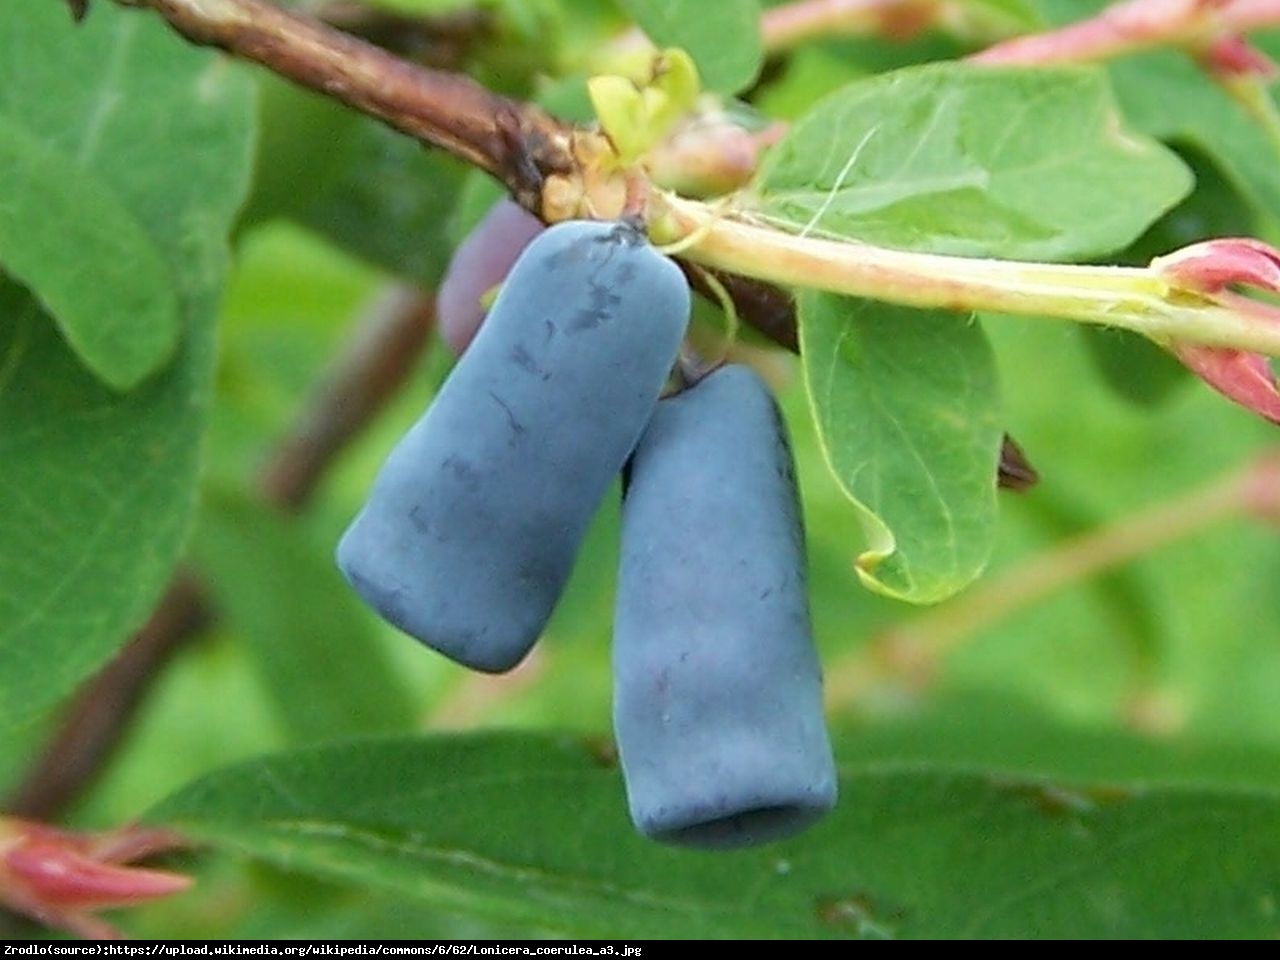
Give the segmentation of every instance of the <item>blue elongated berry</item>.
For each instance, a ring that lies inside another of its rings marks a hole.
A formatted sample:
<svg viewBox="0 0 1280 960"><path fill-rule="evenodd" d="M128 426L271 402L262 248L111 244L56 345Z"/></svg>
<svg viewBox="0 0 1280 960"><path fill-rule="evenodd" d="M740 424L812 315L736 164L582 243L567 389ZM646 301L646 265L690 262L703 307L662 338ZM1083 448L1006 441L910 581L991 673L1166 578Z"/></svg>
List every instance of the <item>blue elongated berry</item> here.
<svg viewBox="0 0 1280 960"><path fill-rule="evenodd" d="M516 263L479 332L425 414L389 455L362 510L343 536L337 551L338 565L362 598L394 625L463 665L494 672L510 669L524 657L544 627L564 587L588 523L650 417L679 348L690 311L688 287L678 268L649 245L643 233L630 224L574 221L551 227L533 240Z"/></svg>
<svg viewBox="0 0 1280 960"><path fill-rule="evenodd" d="M837 783L823 712L820 667L812 637L808 609L803 529L788 439L773 398L753 370L731 366L718 370L682 394L660 403L631 460L623 504L622 546L613 649L615 731L632 819L643 834L661 841L700 847L734 847L776 839L805 828L835 804Z"/></svg>

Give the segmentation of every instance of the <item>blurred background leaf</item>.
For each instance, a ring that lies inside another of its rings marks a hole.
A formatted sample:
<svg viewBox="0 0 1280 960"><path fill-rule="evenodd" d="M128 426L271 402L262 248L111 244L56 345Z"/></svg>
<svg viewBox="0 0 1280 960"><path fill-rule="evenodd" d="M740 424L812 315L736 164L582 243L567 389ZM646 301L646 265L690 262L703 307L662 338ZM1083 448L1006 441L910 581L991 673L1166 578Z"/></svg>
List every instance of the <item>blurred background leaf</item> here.
<svg viewBox="0 0 1280 960"><path fill-rule="evenodd" d="M6 66L2 113L105 183L164 255L176 289L181 317L181 346L165 368L125 394L106 389L88 374L28 295L3 280L0 286L0 500L0 729L32 719L105 662L150 611L172 571L194 507L198 455L210 404L216 310L228 265L225 235L248 187L253 95L244 77L210 54L175 42L162 24L103 4L79 30L69 30L65 11L55 4L10 4L0 11L0 59Z"/></svg>
<svg viewBox="0 0 1280 960"><path fill-rule="evenodd" d="M750 85L762 65L763 51L759 27L760 7L758 0L722 0L713 6L694 0L619 0L620 4L635 20L657 47L680 47L686 50L696 63L702 83L708 90L732 94Z"/></svg>
<svg viewBox="0 0 1280 960"><path fill-rule="evenodd" d="M291 738L301 742L356 734L412 729L418 711L355 597L324 553L299 537L300 531L278 512L240 495L207 495L193 550L198 567L213 588L213 599L229 626L247 640Z"/></svg>

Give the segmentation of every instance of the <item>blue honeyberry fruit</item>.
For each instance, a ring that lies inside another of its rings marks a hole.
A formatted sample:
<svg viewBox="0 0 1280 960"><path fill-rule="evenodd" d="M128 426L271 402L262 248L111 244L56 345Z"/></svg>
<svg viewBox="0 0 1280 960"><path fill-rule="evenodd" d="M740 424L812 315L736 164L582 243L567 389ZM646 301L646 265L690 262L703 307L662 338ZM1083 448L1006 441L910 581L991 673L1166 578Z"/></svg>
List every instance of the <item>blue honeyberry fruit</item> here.
<svg viewBox="0 0 1280 960"><path fill-rule="evenodd" d="M696 847L729 848L777 839L805 828L834 806L838 785L823 712L820 667L809 623L803 524L785 427L769 390L751 369L729 365L659 405L631 460L624 493L621 554L613 649L615 734L632 818L641 833L659 841Z"/></svg>
<svg viewBox="0 0 1280 960"><path fill-rule="evenodd" d="M517 261L479 332L425 413L393 450L373 485L367 504L347 530L337 548L337 564L362 598L392 624L461 664L493 673L510 669L524 657L544 627L564 587L588 524L650 418L678 351L691 312L688 288L681 271L629 223L570 221L540 232Z"/></svg>

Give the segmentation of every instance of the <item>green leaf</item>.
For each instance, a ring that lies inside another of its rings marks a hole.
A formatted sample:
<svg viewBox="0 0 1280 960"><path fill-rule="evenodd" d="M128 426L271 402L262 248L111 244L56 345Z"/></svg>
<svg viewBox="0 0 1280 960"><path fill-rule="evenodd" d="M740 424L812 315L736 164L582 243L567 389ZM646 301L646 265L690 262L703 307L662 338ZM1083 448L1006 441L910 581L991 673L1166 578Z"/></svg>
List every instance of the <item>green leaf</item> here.
<svg viewBox="0 0 1280 960"><path fill-rule="evenodd" d="M681 47L692 57L698 68L702 84L706 89L722 93L734 93L747 87L755 80L763 61L763 48L760 30L760 5L758 0L718 0L714 4L695 0L620 0L621 5L658 47Z"/></svg>
<svg viewBox="0 0 1280 960"><path fill-rule="evenodd" d="M203 329L192 328L178 357L164 372L128 394L117 396L89 376L33 302L11 285L0 288L0 496L7 507L0 515L0 728L36 715L100 666L147 614L170 575L193 508L199 439L207 412L213 357L211 318L217 302L212 295L183 304L188 321L204 320Z"/></svg>
<svg viewBox="0 0 1280 960"><path fill-rule="evenodd" d="M248 642L288 729L296 740L314 740L361 733L390 732L411 729L417 714L409 694L354 596L342 581L327 550L322 552L304 537L295 522L262 505L230 494L207 497L194 546L194 554L232 628Z"/></svg>
<svg viewBox="0 0 1280 960"><path fill-rule="evenodd" d="M993 771L1030 777L1141 786L1151 784L1199 788L1280 790L1280 753L1275 745L1267 746L1244 740L1207 740L1186 734L1154 737L1111 726L1071 723L1050 714L1031 699L985 690L940 692L915 708L871 723L865 721L836 732L836 750L844 759L865 766L887 764Z"/></svg>
<svg viewBox="0 0 1280 960"><path fill-rule="evenodd" d="M1146 338L1128 331L1111 328L1082 325L1076 329L1103 381L1119 396L1139 406L1155 406L1170 398L1178 388L1191 382L1189 371L1171 355Z"/></svg>
<svg viewBox="0 0 1280 960"><path fill-rule="evenodd" d="M171 355L178 335L178 306L173 281L160 250L107 184L0 113L0 183L12 185L0 202L0 267L31 289L53 316L82 361L105 382L119 390L132 387Z"/></svg>
<svg viewBox="0 0 1280 960"><path fill-rule="evenodd" d="M342 154L342 170L331 188L317 197L296 219L370 263L405 278L433 288L439 282L453 248L445 237L449 218L461 190L468 167L440 151L425 151L418 143L364 117L353 125Z"/></svg>
<svg viewBox="0 0 1280 960"><path fill-rule="evenodd" d="M1059 27L1094 16L1111 4L1115 0L1031 0L1033 6L1047 27Z"/></svg>
<svg viewBox="0 0 1280 960"><path fill-rule="evenodd" d="M346 161L345 146L350 139L352 128L360 122L361 114L330 98L298 86L272 74L264 72L254 77L258 88L259 130L251 193L244 206L237 227L242 231L278 217L296 217L325 197L343 174Z"/></svg>
<svg viewBox="0 0 1280 960"><path fill-rule="evenodd" d="M102 664L146 617L171 574L192 512L200 442L210 401L216 308L227 259L225 236L247 184L252 137L252 99L246 80L217 57L182 43L157 21L99 4L80 28L72 25L58 4L6 4L0 7L0 62L7 64L0 113L45 143L54 144L105 183L164 255L179 296L182 337L170 364L125 395L114 393L88 374L32 299L12 285L0 285L0 503L0 709L0 728L23 721L51 705Z"/></svg>
<svg viewBox="0 0 1280 960"><path fill-rule="evenodd" d="M816 101L874 72L866 69L852 57L840 56L825 46L800 47L780 65L778 76L762 87L754 103L763 114L775 120L794 121L808 113Z"/></svg>
<svg viewBox="0 0 1280 960"><path fill-rule="evenodd" d="M868 545L857 561L857 572L867 586L887 595L918 603L936 602L958 591L980 573L989 555L996 529L995 476L1003 430L993 355L980 327L951 313L913 310L806 290L798 300L801 350L809 399L828 465L858 510Z"/></svg>
<svg viewBox="0 0 1280 960"><path fill-rule="evenodd" d="M280 216L292 219L374 266L427 286L437 285L453 247L444 234L469 168L443 152L423 150L421 144L324 97L270 76L260 78L263 129L254 178L254 191L242 219L242 228Z"/></svg>
<svg viewBox="0 0 1280 960"><path fill-rule="evenodd" d="M210 244L209 236L224 236L228 219L242 200L251 148L251 90L244 76L218 54L192 49L155 18L117 10L108 5L96 5L83 25L70 25L58 4L6 4L0 11L0 60L8 69L0 113L39 139L63 150L107 184L164 253L181 292L201 291L212 282L221 282L225 268L225 242Z"/></svg>
<svg viewBox="0 0 1280 960"><path fill-rule="evenodd" d="M332 746L259 760L216 774L183 790L152 812L149 819L294 870L414 896L451 910L578 937L677 938L1264 937L1275 932L1274 895L1280 881L1280 794L1259 790L1086 786L1000 774L949 772L919 767L843 766L838 809L809 833L782 843L730 854L675 850L639 838L627 823L621 779L597 751L579 741L521 734L483 734Z"/></svg>
<svg viewBox="0 0 1280 960"><path fill-rule="evenodd" d="M1119 61L1110 67L1118 98L1128 119L1151 136L1191 144L1208 157L1256 209L1280 217L1280 164L1276 146L1261 126L1254 122L1237 103L1186 56L1172 51L1160 51Z"/></svg>
<svg viewBox="0 0 1280 960"><path fill-rule="evenodd" d="M826 99L795 124L787 138L767 155L756 185L761 216L790 230L859 240L897 248L962 255L1052 260L1084 259L1124 247L1190 190L1191 177L1180 159L1159 144L1124 128L1102 71L1079 68L992 68L947 62L902 70L853 83Z"/></svg>
<svg viewBox="0 0 1280 960"><path fill-rule="evenodd" d="M960 23L967 28L966 32L989 40L1033 32L1044 29L1044 22L1031 0L968 0L959 10Z"/></svg>

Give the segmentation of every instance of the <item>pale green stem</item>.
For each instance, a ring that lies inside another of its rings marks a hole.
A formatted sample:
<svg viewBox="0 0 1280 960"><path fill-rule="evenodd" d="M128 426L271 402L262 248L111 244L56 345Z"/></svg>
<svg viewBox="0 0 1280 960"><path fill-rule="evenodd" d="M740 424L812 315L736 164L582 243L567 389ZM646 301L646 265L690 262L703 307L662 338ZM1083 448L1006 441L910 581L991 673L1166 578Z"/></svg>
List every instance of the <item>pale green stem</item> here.
<svg viewBox="0 0 1280 960"><path fill-rule="evenodd" d="M1176 341L1234 348L1280 357L1280 325L1260 322L1254 311L1231 309L1207 296L1172 287L1152 268L1073 265L972 258L900 251L853 242L802 237L728 216L713 206L664 194L669 217L654 224L657 241L679 241L683 257L702 264L786 286L810 288L924 308L939 308L963 312L980 311L1056 318L1129 329L1165 345Z"/></svg>

